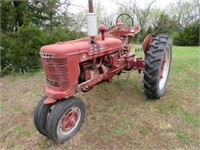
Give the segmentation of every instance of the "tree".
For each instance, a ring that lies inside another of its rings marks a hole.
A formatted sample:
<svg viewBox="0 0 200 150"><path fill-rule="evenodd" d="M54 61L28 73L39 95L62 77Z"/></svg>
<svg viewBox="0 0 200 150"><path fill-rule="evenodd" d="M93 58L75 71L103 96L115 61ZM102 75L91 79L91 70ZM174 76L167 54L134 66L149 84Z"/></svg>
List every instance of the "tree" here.
<svg viewBox="0 0 200 150"><path fill-rule="evenodd" d="M199 44L199 27L200 25L196 22L197 23L193 23L183 29L179 32L175 32L173 35L174 44L176 45L185 46L198 46Z"/></svg>
<svg viewBox="0 0 200 150"><path fill-rule="evenodd" d="M1 19L1 28L3 31L7 31L12 32L17 31L18 27L21 27L24 23L24 14L26 14L28 9L28 2L27 0L23 1L12 0L8 0L6 1L2 1L1 4L1 14L2 12Z"/></svg>
<svg viewBox="0 0 200 150"><path fill-rule="evenodd" d="M24 73L28 71L34 70L40 66L39 57L39 50L42 45L47 44L79 38L84 35L80 32L76 32L69 26L73 23L72 18L69 14L67 10L70 4L70 0L27 0L23 1L13 0L8 0L0 2L2 15L1 24L1 33L2 41L0 49L1 51L1 73L5 73L20 72Z"/></svg>
<svg viewBox="0 0 200 150"><path fill-rule="evenodd" d="M102 6L101 1L97 1L94 5L94 12L96 13L97 17L97 25L103 24L107 26L109 28L110 28L114 27L115 23L113 15L111 14L108 15L107 11L103 5ZM85 31L87 30L87 26L86 17L88 12L88 8L86 8L84 9L78 13L73 15L73 22L74 20L73 28L77 31Z"/></svg>
<svg viewBox="0 0 200 150"><path fill-rule="evenodd" d="M74 19L73 17L74 23L73 27L74 29L74 30L78 31L82 31L83 29L83 31L87 30L87 27L86 16L88 12L88 11L89 10L85 9L76 14L74 14Z"/></svg>
<svg viewBox="0 0 200 150"><path fill-rule="evenodd" d="M145 8L140 8L137 3L137 0L131 1L133 0L129 0L128 2L124 0L125 1L118 0L114 0L114 2L118 5L120 9L125 10L133 16L136 16L136 19L139 24L141 28L141 29L145 29L147 24L150 13L151 8L153 4L154 4L156 0L149 1L151 2L147 4Z"/></svg>
<svg viewBox="0 0 200 150"><path fill-rule="evenodd" d="M170 16L163 12L160 16L157 22L157 26L156 24L154 31L155 30L156 33L161 33L170 34L178 29L176 25L177 25L177 24L176 20L172 20L172 18L170 18Z"/></svg>
<svg viewBox="0 0 200 150"><path fill-rule="evenodd" d="M180 29L186 27L192 23L196 22L200 20L200 1L198 0L193 0L189 1L179 0L178 2L174 2L168 5L167 9L166 10L168 15L174 20L176 20Z"/></svg>
<svg viewBox="0 0 200 150"><path fill-rule="evenodd" d="M103 24L107 26L108 28L112 28L115 24L114 18L112 14L108 15L106 8L101 4L101 1L97 1L95 4L94 9L95 7L95 12L97 15L97 25Z"/></svg>
<svg viewBox="0 0 200 150"><path fill-rule="evenodd" d="M129 15L133 16L134 24L136 25L138 24L140 26L141 30L139 34L138 35L136 40L140 41L141 43L146 36L146 31L149 26L148 20L149 22L150 13L152 6L155 2L157 0L152 0L148 3L146 5L144 8L139 7L137 2L139 1L135 0L131 0L127 1L123 0L113 0L119 7L119 12L125 11L124 12L129 14Z"/></svg>
<svg viewBox="0 0 200 150"><path fill-rule="evenodd" d="M157 8L152 8L149 15L148 20L146 24L146 25L149 29L150 26L152 29L156 29L154 28L156 27L160 17L164 12L165 11Z"/></svg>
<svg viewBox="0 0 200 150"><path fill-rule="evenodd" d="M58 0L32 0L30 3L30 14L32 22L32 24L35 24L51 32L53 32L55 27L59 25L63 24L63 20L69 20L69 18L67 12L68 8L70 5L70 0L66 0L62 1ZM67 16L64 19L63 18L63 16ZM67 21L65 21L66 24Z"/></svg>
<svg viewBox="0 0 200 150"><path fill-rule="evenodd" d="M0 3L1 7L1 30L6 31L13 31L15 25L15 21L14 14L15 14L13 4L12 6L12 1L3 1Z"/></svg>

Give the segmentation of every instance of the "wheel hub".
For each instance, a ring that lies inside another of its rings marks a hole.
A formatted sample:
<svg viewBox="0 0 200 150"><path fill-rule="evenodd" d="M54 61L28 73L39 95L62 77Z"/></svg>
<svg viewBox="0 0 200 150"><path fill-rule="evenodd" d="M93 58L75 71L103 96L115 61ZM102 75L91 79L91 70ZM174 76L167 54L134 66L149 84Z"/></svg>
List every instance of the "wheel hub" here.
<svg viewBox="0 0 200 150"><path fill-rule="evenodd" d="M165 53L163 57L161 64L162 62L161 66L160 77L161 80L163 77L164 66L166 62Z"/></svg>
<svg viewBox="0 0 200 150"><path fill-rule="evenodd" d="M80 114L80 109L78 107L74 107L70 109L63 115L63 116L60 121L59 126L59 132L63 135L67 135L71 133L77 126L80 120L81 112Z"/></svg>
<svg viewBox="0 0 200 150"><path fill-rule="evenodd" d="M62 125L62 129L66 131L72 130L70 129L73 128L75 125L77 121L78 116L78 112L76 110L72 110L68 112L67 113L63 119Z"/></svg>
<svg viewBox="0 0 200 150"><path fill-rule="evenodd" d="M170 63L170 53L169 48L168 46L165 50L165 52L161 62L160 74L159 89L163 89L167 80L168 75L169 71Z"/></svg>

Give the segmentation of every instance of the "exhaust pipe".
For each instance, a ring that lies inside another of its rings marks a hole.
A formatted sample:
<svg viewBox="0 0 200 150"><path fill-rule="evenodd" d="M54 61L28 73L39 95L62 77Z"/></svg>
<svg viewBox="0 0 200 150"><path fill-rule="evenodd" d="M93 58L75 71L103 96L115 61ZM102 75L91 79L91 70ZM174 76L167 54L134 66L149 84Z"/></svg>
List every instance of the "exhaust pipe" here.
<svg viewBox="0 0 200 150"><path fill-rule="evenodd" d="M91 40L94 39L95 36L97 36L97 17L93 10L93 0L88 0L89 12L87 15L87 26L88 36L92 37L91 38Z"/></svg>

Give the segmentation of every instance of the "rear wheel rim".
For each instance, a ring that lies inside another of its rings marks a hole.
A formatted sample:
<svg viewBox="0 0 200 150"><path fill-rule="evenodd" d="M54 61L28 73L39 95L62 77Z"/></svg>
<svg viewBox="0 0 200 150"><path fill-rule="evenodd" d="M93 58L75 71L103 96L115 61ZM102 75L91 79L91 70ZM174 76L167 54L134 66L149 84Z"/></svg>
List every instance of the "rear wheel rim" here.
<svg viewBox="0 0 200 150"><path fill-rule="evenodd" d="M166 47L161 63L160 74L159 89L162 90L164 88L167 81L168 76L169 72L170 62L170 48L168 47Z"/></svg>
<svg viewBox="0 0 200 150"><path fill-rule="evenodd" d="M57 134L64 136L66 136L72 133L77 127L80 121L81 117L81 112L80 108L79 108L75 106L71 108L65 112L59 121L57 129Z"/></svg>

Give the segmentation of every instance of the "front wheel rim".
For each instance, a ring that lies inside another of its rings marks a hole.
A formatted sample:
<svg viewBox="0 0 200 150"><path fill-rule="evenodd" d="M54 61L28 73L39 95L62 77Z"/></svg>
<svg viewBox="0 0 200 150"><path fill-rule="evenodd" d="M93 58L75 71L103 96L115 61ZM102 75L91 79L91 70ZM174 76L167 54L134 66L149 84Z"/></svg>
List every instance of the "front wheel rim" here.
<svg viewBox="0 0 200 150"><path fill-rule="evenodd" d="M164 88L167 81L168 76L169 72L170 64L170 48L168 47L166 47L164 55L161 62L160 74L159 89L162 90Z"/></svg>
<svg viewBox="0 0 200 150"><path fill-rule="evenodd" d="M59 121L57 129L57 132L59 135L66 136L72 133L77 127L80 121L81 117L81 112L80 108L79 108L75 106L71 108L65 112Z"/></svg>

